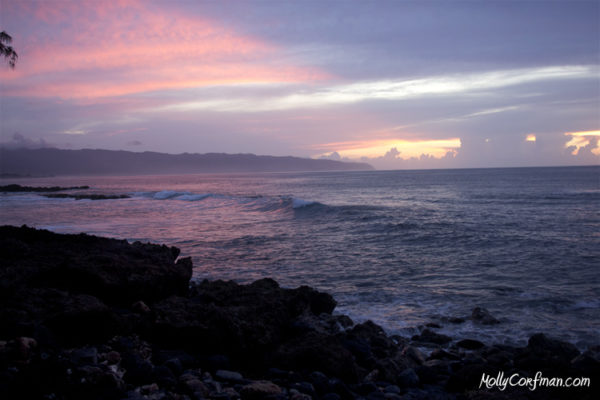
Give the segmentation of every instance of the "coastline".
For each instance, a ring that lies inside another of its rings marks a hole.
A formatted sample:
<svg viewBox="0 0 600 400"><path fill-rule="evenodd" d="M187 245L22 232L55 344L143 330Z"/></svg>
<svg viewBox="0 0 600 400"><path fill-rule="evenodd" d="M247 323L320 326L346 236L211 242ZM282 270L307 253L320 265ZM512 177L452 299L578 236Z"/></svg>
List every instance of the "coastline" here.
<svg viewBox="0 0 600 400"><path fill-rule="evenodd" d="M382 328L369 321L357 325L347 316L333 314L336 304L332 296L305 286L286 290L268 277L247 285L221 281L190 282L193 267L190 258L179 258L179 249L162 245L136 243L85 235L64 235L31 228L0 226L1 275L0 344L0 392L3 398L192 399L258 399L329 399L344 398L388 399L571 398L592 398L593 388L572 388L509 386L502 390L495 387L479 387L485 374L501 381L514 375L533 378L539 373L548 378L589 377L594 387L600 374L600 345L581 352L574 345L537 334L529 338L527 346L485 345L474 338L451 343L452 338L436 333L436 326L427 327L411 338L388 336ZM495 318L479 308L471 316L483 324L496 324ZM431 350L428 354L420 349L425 344Z"/></svg>

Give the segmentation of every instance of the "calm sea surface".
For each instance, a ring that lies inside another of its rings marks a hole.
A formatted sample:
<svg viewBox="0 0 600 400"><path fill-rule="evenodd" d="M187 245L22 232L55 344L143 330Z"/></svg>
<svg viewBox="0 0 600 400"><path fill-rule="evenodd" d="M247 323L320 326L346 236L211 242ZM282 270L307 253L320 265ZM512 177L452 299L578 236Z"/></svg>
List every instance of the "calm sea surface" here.
<svg viewBox="0 0 600 400"><path fill-rule="evenodd" d="M583 346L600 343L600 167L550 168L265 174L110 177L70 177L35 179L1 180L0 184L18 183L26 185L89 185L93 188L82 192L132 195L129 199L95 201L64 199L49 199L34 193L0 194L0 224L24 224L63 233L84 232L97 235L169 244L181 248L183 256L193 256L196 279L232 279L243 283L270 276L288 288L306 284L332 293L339 302L337 310L359 320L372 319L390 332L411 335L419 325L434 321L444 326L440 331L456 338L469 337L485 341L522 344L530 334L541 331ZM447 324L447 317L467 316L475 305L487 308L503 323L484 329L471 323Z"/></svg>

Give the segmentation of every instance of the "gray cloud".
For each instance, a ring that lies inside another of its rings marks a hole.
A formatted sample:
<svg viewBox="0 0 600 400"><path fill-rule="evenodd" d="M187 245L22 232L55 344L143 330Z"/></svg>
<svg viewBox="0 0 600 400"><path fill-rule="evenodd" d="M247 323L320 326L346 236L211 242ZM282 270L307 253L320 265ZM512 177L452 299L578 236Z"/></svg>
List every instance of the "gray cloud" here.
<svg viewBox="0 0 600 400"><path fill-rule="evenodd" d="M400 146L370 160L380 168L419 168L597 163L600 158L585 146L574 157L565 146L565 132L599 129L600 86L598 82L600 47L599 2L415 1L344 2L267 2L243 0L229 3L209 2L156 2L155 10L177 8L189 16L196 15L239 36L265 43L269 50L263 59L256 59L257 66L287 66L315 68L325 75L320 79L269 84L259 82L222 84L156 91L116 97L77 100L2 96L0 135L5 138L19 131L22 137L8 140L12 145L41 146L68 140L72 148L90 147L113 149L144 145L144 149L174 153L189 152L245 152L316 157L326 152L330 158L343 159L344 143L358 143L380 140L445 140L460 137L462 148L439 160L426 155L405 160ZM78 82L92 78L87 70L62 72ZM28 40L31 22L15 20L13 30L23 23L22 40ZM536 142L524 142L527 134L536 134ZM12 80L2 79L2 89L9 88ZM120 134L136 132L125 138Z"/></svg>
<svg viewBox="0 0 600 400"><path fill-rule="evenodd" d="M319 159L327 159L331 160L340 161L342 160L342 158L339 153L334 151L334 152L324 155L320 156Z"/></svg>
<svg viewBox="0 0 600 400"><path fill-rule="evenodd" d="M9 149L22 148L33 149L51 147L55 147L47 142L43 138L33 139L26 137L19 133L14 133L10 140L0 143L0 147L9 148Z"/></svg>
<svg viewBox="0 0 600 400"><path fill-rule="evenodd" d="M600 5L593 1L556 1L522 2L492 1L481 2L463 1L291 2L258 2L236 1L225 8L214 2L204 2L200 8L191 3L179 4L189 12L212 16L236 30L274 42L288 49L288 56L322 66L337 75L352 79L410 76L495 69L519 68L561 63L568 59L570 64L596 64L600 38L598 33Z"/></svg>

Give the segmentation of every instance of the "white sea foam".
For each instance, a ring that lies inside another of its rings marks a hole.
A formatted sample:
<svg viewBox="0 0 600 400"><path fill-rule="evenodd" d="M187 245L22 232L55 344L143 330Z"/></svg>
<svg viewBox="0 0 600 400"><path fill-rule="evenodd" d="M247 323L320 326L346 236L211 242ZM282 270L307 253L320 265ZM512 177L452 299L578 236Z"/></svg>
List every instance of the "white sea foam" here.
<svg viewBox="0 0 600 400"><path fill-rule="evenodd" d="M317 202L313 201L306 200L298 198L292 198L292 207L295 209L305 207L312 205L318 204Z"/></svg>
<svg viewBox="0 0 600 400"><path fill-rule="evenodd" d="M176 200L189 201L197 201L205 199L211 196L211 194L210 193L207 193L203 194L185 194L175 197Z"/></svg>
<svg viewBox="0 0 600 400"><path fill-rule="evenodd" d="M153 198L159 200L161 200L173 198L179 196L185 195L191 193L185 192L179 192L168 190L164 190L158 192L154 194Z"/></svg>

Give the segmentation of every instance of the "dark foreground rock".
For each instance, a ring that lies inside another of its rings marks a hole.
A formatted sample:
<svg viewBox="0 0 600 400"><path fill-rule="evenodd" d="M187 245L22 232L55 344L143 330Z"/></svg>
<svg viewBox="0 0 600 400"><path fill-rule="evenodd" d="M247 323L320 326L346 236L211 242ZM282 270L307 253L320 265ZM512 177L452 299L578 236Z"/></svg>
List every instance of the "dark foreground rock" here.
<svg viewBox="0 0 600 400"><path fill-rule="evenodd" d="M130 198L130 196L125 194L117 195L93 194L78 194L56 193L42 195L48 198L71 198L77 200L85 200L83 199L92 200L102 200L119 199L123 199Z"/></svg>
<svg viewBox="0 0 600 400"><path fill-rule="evenodd" d="M433 330L434 326L426 327L412 339L387 335L381 327L369 321L355 325L348 317L332 314L337 302L329 295L305 286L294 289L282 288L270 278L245 285L222 281L191 283L191 260L177 258L180 251L171 247L114 240L84 235L60 235L24 227L0 227L0 398L79 399L370 399L591 398L600 372L600 348L592 348L581 354L574 346L539 334L532 336L525 348L485 344L472 339L457 342ZM590 377L592 388L512 387L500 391L493 383L499 376L533 378L539 373L544 378ZM418 347L426 343L427 354Z"/></svg>
<svg viewBox="0 0 600 400"><path fill-rule="evenodd" d="M24 186L16 184L12 184L8 185L0 186L0 192L53 192L71 190L76 190L89 189L89 186L64 187L53 186L51 187L38 187Z"/></svg>

